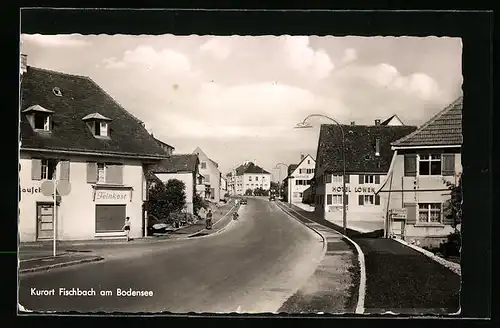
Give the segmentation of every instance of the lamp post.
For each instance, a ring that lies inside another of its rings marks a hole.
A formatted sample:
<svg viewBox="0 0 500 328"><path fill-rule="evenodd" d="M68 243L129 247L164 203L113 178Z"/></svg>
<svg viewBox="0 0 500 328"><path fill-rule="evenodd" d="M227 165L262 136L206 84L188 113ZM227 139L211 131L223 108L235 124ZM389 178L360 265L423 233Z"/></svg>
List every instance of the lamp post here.
<svg viewBox="0 0 500 328"><path fill-rule="evenodd" d="M288 171L289 165L288 165L284 163L280 162L275 165L275 168L279 169L279 167L277 166L281 165L285 166L287 171L286 172L288 177ZM278 197L280 198L281 196L281 179L279 175L278 180L278 193L279 193Z"/></svg>
<svg viewBox="0 0 500 328"><path fill-rule="evenodd" d="M313 126L306 121L313 117L319 117L328 119L335 123L339 127L341 131L342 137L342 151L343 173L342 175L343 179L343 192L342 196L343 212L343 231L345 235L347 232L347 220L346 201L346 197L347 193L346 188L346 172L345 149L345 137L344 130L341 124L336 120L332 118L322 114L311 114L306 117L302 122L297 123L296 128L312 128ZM326 187L325 190L326 192Z"/></svg>

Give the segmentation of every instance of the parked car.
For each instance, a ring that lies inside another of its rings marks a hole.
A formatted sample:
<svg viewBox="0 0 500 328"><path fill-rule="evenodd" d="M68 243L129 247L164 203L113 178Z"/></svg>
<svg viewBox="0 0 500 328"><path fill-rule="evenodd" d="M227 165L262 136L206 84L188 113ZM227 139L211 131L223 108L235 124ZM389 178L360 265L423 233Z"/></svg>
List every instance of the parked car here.
<svg viewBox="0 0 500 328"><path fill-rule="evenodd" d="M148 235L152 235L156 233L158 233L163 234L168 232L169 231L173 230L173 226L170 224L166 223L166 220L161 220L152 215L148 215L148 226L147 231L148 229Z"/></svg>
<svg viewBox="0 0 500 328"><path fill-rule="evenodd" d="M275 196L273 195L271 195L269 199L271 201L275 201Z"/></svg>
<svg viewBox="0 0 500 328"><path fill-rule="evenodd" d="M242 205L246 205L247 203L247 199L246 198L242 198L240 201L241 206Z"/></svg>

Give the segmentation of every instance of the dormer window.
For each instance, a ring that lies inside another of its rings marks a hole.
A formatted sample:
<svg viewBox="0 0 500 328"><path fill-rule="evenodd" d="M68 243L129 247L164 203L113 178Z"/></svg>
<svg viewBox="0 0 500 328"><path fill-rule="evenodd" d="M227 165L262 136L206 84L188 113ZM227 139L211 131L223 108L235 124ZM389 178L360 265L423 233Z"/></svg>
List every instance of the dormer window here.
<svg viewBox="0 0 500 328"><path fill-rule="evenodd" d="M33 105L23 111L25 114L30 124L35 131L52 131L52 116L54 112L43 107L39 105Z"/></svg>
<svg viewBox="0 0 500 328"><path fill-rule="evenodd" d="M52 90L55 96L62 97L62 93L59 87L54 87Z"/></svg>
<svg viewBox="0 0 500 328"><path fill-rule="evenodd" d="M109 138L110 135L109 130L109 122L112 120L98 113L94 113L86 116L81 120L85 121L88 127L95 137L100 137Z"/></svg>

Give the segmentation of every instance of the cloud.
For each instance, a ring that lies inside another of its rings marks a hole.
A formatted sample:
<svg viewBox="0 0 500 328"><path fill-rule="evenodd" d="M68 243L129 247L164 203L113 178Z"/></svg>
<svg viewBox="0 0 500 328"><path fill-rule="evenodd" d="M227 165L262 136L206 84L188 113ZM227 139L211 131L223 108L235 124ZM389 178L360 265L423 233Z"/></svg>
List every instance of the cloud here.
<svg viewBox="0 0 500 328"><path fill-rule="evenodd" d="M355 49L351 48L347 48L344 53L344 55L341 61L343 64L347 64L357 60L357 53Z"/></svg>
<svg viewBox="0 0 500 328"><path fill-rule="evenodd" d="M231 53L231 48L230 44L231 40L225 37L213 37L202 45L200 48L201 51L210 54L219 60L225 60Z"/></svg>
<svg viewBox="0 0 500 328"><path fill-rule="evenodd" d="M89 46L91 43L87 41L75 38L75 35L52 35L30 34L22 34L21 40L27 42L36 44L40 46L51 47L76 47Z"/></svg>
<svg viewBox="0 0 500 328"><path fill-rule="evenodd" d="M191 65L189 59L184 55L178 52L166 48L159 51L156 51L153 47L147 46L139 46L133 50L129 50L125 51L122 58L118 60L114 57L108 58L103 60L106 68L115 69L129 68L142 69L146 68L149 71L153 71L161 73L183 73L191 71Z"/></svg>
<svg viewBox="0 0 500 328"><path fill-rule="evenodd" d="M305 74L308 73L319 79L323 79L329 76L330 73L335 67L326 51L323 49L315 50L309 46L309 36L285 36L284 46L286 61L291 68Z"/></svg>

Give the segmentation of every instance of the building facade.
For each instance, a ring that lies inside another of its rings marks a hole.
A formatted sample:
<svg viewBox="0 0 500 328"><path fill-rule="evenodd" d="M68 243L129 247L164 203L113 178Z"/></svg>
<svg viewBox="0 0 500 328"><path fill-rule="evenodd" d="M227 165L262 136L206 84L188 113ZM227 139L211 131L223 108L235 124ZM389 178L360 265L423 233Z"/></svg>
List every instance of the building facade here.
<svg viewBox="0 0 500 328"><path fill-rule="evenodd" d="M131 115L94 82L90 78L46 70L28 66L22 73L21 81L20 130L21 134L20 169L19 233L21 242L27 242L52 239L55 231L57 240L79 240L124 237L122 229L126 215L131 219L131 238L138 238L145 234L142 206L147 196L145 166L159 162L166 155L145 128L143 123ZM51 187L55 181L58 187L55 207Z"/></svg>
<svg viewBox="0 0 500 328"><path fill-rule="evenodd" d="M314 182L315 211L326 219L337 224L341 225L343 220L343 201L346 205L348 222L355 226L362 226L366 229L373 230L383 229L384 223L384 212L380 197L376 192L377 188L385 178L389 170L392 154L390 143L416 130L416 127L406 126L391 126L383 125L377 120L373 126L355 125L342 125L345 137L345 170L346 194L344 199L343 184L342 129L336 125L321 125L317 154Z"/></svg>
<svg viewBox="0 0 500 328"><path fill-rule="evenodd" d="M416 131L392 143L393 155L391 169L387 178L377 192L381 196L384 207L384 215L386 236L400 238L427 246L438 246L441 241L445 240L448 234L454 231L453 220L445 215L447 202L450 198L450 191L447 182L457 186L462 170L461 160L462 128L462 98L459 98L440 112Z"/></svg>
<svg viewBox="0 0 500 328"><path fill-rule="evenodd" d="M221 197L220 193L221 173L218 168L218 164L207 156L198 146L193 153L199 157L199 170L200 174L204 176L204 182L206 186L205 195L205 199L207 199L217 203L219 202Z"/></svg>
<svg viewBox="0 0 500 328"><path fill-rule="evenodd" d="M155 139L159 145L165 152L167 156L168 156L172 155L175 149L174 147L156 138ZM153 134L152 136L154 137Z"/></svg>
<svg viewBox="0 0 500 328"><path fill-rule="evenodd" d="M193 154L176 154L170 156L159 163L151 166L149 169L157 178L165 184L170 180L173 179L179 180L183 182L185 187L186 205L185 209L187 213L194 214L193 207L194 196L197 191L197 187L200 183L200 176L198 172L198 168L199 160L197 155Z"/></svg>
<svg viewBox="0 0 500 328"><path fill-rule="evenodd" d="M236 187L236 195L244 195L247 190L252 190L252 193L255 189L260 188L264 190L270 190L271 182L271 173L260 167L256 165L252 162L245 162L236 169L236 177L235 181Z"/></svg>
<svg viewBox="0 0 500 328"><path fill-rule="evenodd" d="M220 180L220 197L223 198L224 198L227 192L227 181L225 177L221 175Z"/></svg>
<svg viewBox="0 0 500 328"><path fill-rule="evenodd" d="M315 160L309 155L301 155L301 159L298 165L293 165L291 171L286 179L287 191L287 196L288 202L293 203L302 203L303 199L303 195L304 191L310 187L310 180L314 177L315 165Z"/></svg>
<svg viewBox="0 0 500 328"><path fill-rule="evenodd" d="M226 174L227 191L231 196L236 195L236 175L234 170Z"/></svg>

